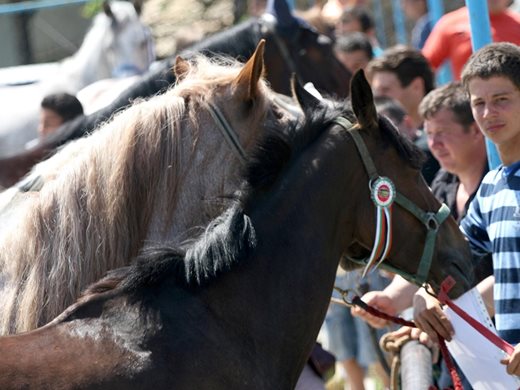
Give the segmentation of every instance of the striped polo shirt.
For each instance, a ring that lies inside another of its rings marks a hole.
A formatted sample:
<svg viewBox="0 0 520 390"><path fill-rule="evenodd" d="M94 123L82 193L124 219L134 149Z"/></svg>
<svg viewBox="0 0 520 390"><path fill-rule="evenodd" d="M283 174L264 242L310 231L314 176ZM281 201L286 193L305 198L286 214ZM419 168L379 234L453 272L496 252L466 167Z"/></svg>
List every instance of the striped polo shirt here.
<svg viewBox="0 0 520 390"><path fill-rule="evenodd" d="M495 314L496 327L500 337L513 345L520 343L520 161L507 167L501 166L491 171L485 176L477 193L469 208L467 215L461 222L461 229L468 239L474 254L492 253L495 279L494 292Z"/></svg>

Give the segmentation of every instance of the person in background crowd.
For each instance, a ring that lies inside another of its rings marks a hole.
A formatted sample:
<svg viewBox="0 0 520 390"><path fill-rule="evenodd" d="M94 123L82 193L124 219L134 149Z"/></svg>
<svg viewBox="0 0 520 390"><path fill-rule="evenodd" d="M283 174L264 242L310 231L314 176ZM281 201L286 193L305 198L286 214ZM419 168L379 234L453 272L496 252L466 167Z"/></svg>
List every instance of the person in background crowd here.
<svg viewBox="0 0 520 390"><path fill-rule="evenodd" d="M360 319L352 316L350 308L336 303L330 303L323 326L327 349L333 353L340 365L344 379L349 385L349 390L365 390L364 383L369 367L373 368L383 383L388 386L389 380L378 359L378 351L379 347L378 340L382 333L377 331ZM356 291L365 291L373 289L383 289L391 279L379 272L374 272L361 279L362 270L356 270L347 272L339 267L337 273L334 285L345 290ZM332 296L341 300L340 295L335 290Z"/></svg>
<svg viewBox="0 0 520 390"><path fill-rule="evenodd" d="M365 68L373 57L372 47L368 38L364 33L358 32L355 32L339 36L338 36L334 46L334 50L335 54L342 64L353 74L358 70Z"/></svg>
<svg viewBox="0 0 520 390"><path fill-rule="evenodd" d="M370 0L327 0L323 6L322 11L322 17L326 19L331 25L335 25L341 16L344 9L350 7L364 7L368 8L370 4Z"/></svg>
<svg viewBox="0 0 520 390"><path fill-rule="evenodd" d="M459 221L465 216L470 203L474 196L483 177L488 172L488 167L485 140L474 119L472 114L468 96L460 83L454 82L438 88L431 92L424 98L419 107L420 114L424 119L424 128L428 142L428 146L434 157L438 160L441 167L432 184L432 190L438 199L448 205L454 218Z"/></svg>
<svg viewBox="0 0 520 390"><path fill-rule="evenodd" d="M414 127L421 130L416 133L417 137L410 140L427 154L428 158L422 169L422 173L428 184L432 181L435 174L439 168L438 162L433 157L427 147L426 138L422 129L422 119L418 111L419 105L424 96L434 88L434 74L428 62L419 50L403 45L397 45L385 50L382 55L371 60L366 69L367 75L372 87L375 96L386 96L394 98L402 104L410 118Z"/></svg>
<svg viewBox="0 0 520 390"><path fill-rule="evenodd" d="M383 52L376 38L375 25L372 14L364 7L360 6L356 6L354 7L348 7L344 9L338 21L335 26L335 34L337 37L354 32L362 32L368 37L371 44L374 56L378 56Z"/></svg>
<svg viewBox="0 0 520 390"><path fill-rule="evenodd" d="M394 123L400 133L404 135L411 140L414 140L420 137L420 130L414 126L410 117L402 105L397 100L387 96L375 96L374 101L377 112L386 116Z"/></svg>
<svg viewBox="0 0 520 390"><path fill-rule="evenodd" d="M83 108L81 102L73 95L66 93L55 93L44 97L41 103L40 119L38 127L38 133L40 138L45 137L52 133L64 123L77 117L78 116L83 114Z"/></svg>
<svg viewBox="0 0 520 390"><path fill-rule="evenodd" d="M28 141L25 146L25 149L29 149L33 147L37 144L44 138L56 131L62 124L83 114L83 107L80 101L73 95L66 93L53 93L44 97L40 104L40 116L37 130L38 134L38 138Z"/></svg>
<svg viewBox="0 0 520 390"><path fill-rule="evenodd" d="M410 42L411 42L411 46L417 49L422 49L433 27L430 17L428 13L427 0L401 0L401 6L406 17L414 23L411 33Z"/></svg>
<svg viewBox="0 0 520 390"><path fill-rule="evenodd" d="M467 6L443 15L435 25L422 50L424 55L429 61L433 68L436 70L447 60L451 60L452 72L455 80L459 80L462 68L472 53L470 20ZM487 0L490 19L492 38L494 42L510 42L520 45L520 14L508 9L511 0Z"/></svg>

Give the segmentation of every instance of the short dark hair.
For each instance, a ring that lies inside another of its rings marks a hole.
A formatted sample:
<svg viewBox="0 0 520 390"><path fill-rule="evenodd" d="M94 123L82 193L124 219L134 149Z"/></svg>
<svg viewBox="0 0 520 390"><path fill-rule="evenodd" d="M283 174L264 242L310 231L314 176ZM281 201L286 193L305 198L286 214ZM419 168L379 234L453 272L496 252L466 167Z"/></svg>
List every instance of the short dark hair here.
<svg viewBox="0 0 520 390"><path fill-rule="evenodd" d="M66 93L53 93L55 94L50 94L44 97L41 103L41 108L48 109L54 111L63 118L63 121L67 121L73 119L78 116L83 114L83 108L81 102L73 95Z"/></svg>
<svg viewBox="0 0 520 390"><path fill-rule="evenodd" d="M500 76L508 78L519 90L520 88L520 47L514 44L505 42L500 42L487 45L473 53L463 69L461 79L464 86L467 91L469 82L476 77L484 79L488 79L495 76Z"/></svg>
<svg viewBox="0 0 520 390"><path fill-rule="evenodd" d="M372 15L365 7L359 6L354 6L352 7L348 7L344 9L340 17L340 22L349 22L352 20L358 20L361 27L361 31L365 33L374 28L374 20Z"/></svg>
<svg viewBox="0 0 520 390"><path fill-rule="evenodd" d="M374 73L386 71L394 73L397 77L402 87L407 87L414 79L418 77L422 78L424 82L425 94L434 89L435 85L434 73L428 61L419 50L405 45L395 45L385 50L382 55L373 59L367 66L366 70L370 78Z"/></svg>
<svg viewBox="0 0 520 390"><path fill-rule="evenodd" d="M369 39L365 33L359 32L351 32L353 33L343 34L338 36L334 45L334 49L341 52L350 53L354 51L362 51L366 53L368 60L371 60L373 57L373 49Z"/></svg>
<svg viewBox="0 0 520 390"><path fill-rule="evenodd" d="M388 116L396 125L401 123L404 119L407 114L403 106L395 99L388 96L374 96L374 103L376 107L376 111L381 114Z"/></svg>
<svg viewBox="0 0 520 390"><path fill-rule="evenodd" d="M453 112L456 121L464 127L468 127L474 123L469 97L464 88L460 82L453 82L433 90L424 97L419 106L419 114L425 119L427 119L434 115L443 108L446 108Z"/></svg>

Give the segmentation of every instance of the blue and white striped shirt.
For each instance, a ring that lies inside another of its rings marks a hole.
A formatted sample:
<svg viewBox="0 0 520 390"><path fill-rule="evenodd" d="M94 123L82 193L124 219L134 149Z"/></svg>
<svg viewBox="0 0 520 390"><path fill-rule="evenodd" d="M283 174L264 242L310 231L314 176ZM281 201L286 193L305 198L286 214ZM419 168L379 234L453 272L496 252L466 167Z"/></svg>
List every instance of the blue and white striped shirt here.
<svg viewBox="0 0 520 390"><path fill-rule="evenodd" d="M507 167L501 166L491 171L485 176L477 193L469 208L467 215L461 222L461 229L468 239L472 250L476 253L492 253L495 279L494 292L495 316L496 327L500 337L513 345L520 343L520 161Z"/></svg>

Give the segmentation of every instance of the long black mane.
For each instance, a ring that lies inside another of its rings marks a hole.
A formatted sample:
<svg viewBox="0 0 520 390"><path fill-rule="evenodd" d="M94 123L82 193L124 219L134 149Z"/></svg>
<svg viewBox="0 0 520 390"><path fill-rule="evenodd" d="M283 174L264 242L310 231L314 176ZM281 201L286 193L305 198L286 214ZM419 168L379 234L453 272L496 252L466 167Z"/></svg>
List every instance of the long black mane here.
<svg viewBox="0 0 520 390"><path fill-rule="evenodd" d="M246 168L244 175L244 185L229 209L209 224L204 233L198 238L188 243L185 247L175 248L166 246L149 248L141 253L134 266L112 271L103 279L86 290L85 295L102 292L120 286L127 291L134 291L146 286L158 285L166 279L173 280L180 286L192 288L207 284L245 258L256 245L255 231L248 216L243 212L243 206L257 191L266 191L298 155L317 139L336 117L343 116L355 124L355 119L350 108L343 102L330 102L317 107L314 112L307 114L303 122L293 128L283 132L272 128L259 143ZM418 169L424 157L421 151L404 137L399 135L393 124L382 116L378 121L383 137L383 142L394 146L402 158L412 166Z"/></svg>

